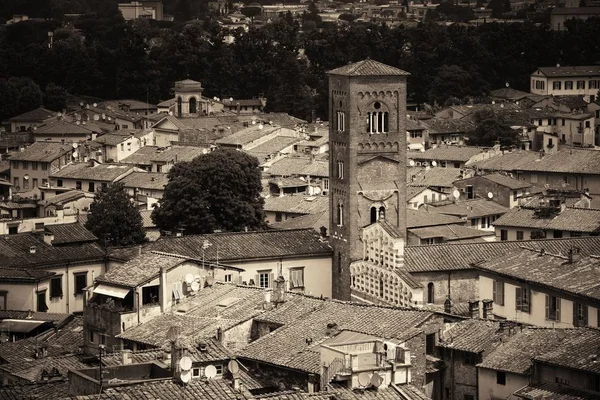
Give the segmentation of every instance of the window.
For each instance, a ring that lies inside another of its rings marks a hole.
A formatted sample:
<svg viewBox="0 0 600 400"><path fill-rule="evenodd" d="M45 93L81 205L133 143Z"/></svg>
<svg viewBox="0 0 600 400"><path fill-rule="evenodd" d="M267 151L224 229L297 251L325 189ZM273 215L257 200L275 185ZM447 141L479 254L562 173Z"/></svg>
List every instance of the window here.
<svg viewBox="0 0 600 400"><path fill-rule="evenodd" d="M25 178L24 176L23 184L23 188L25 189L29 189L29 181L27 175Z"/></svg>
<svg viewBox="0 0 600 400"><path fill-rule="evenodd" d="M524 240L524 235L523 231L517 231L516 234L516 239L519 240Z"/></svg>
<svg viewBox="0 0 600 400"><path fill-rule="evenodd" d="M388 112L379 111L367 112L367 132L371 134L381 133L385 133L389 132L389 116ZM378 102L374 103L374 108L379 109L382 105Z"/></svg>
<svg viewBox="0 0 600 400"><path fill-rule="evenodd" d="M582 304L573 302L573 327L583 327L588 325L588 307Z"/></svg>
<svg viewBox="0 0 600 400"><path fill-rule="evenodd" d="M290 269L290 288L304 288L304 267L300 267L298 268L294 268Z"/></svg>
<svg viewBox="0 0 600 400"><path fill-rule="evenodd" d="M410 133L410 137L414 139L418 138L422 138L422 131L413 131L411 132Z"/></svg>
<svg viewBox="0 0 600 400"><path fill-rule="evenodd" d="M90 330L88 334L88 339L90 343L94 343L94 331Z"/></svg>
<svg viewBox="0 0 600 400"><path fill-rule="evenodd" d="M562 126L565 126L566 121L563 117L562 122Z"/></svg>
<svg viewBox="0 0 600 400"><path fill-rule="evenodd" d="M43 170L47 170L48 168L48 164L46 162L42 162L41 165L41 169Z"/></svg>
<svg viewBox="0 0 600 400"><path fill-rule="evenodd" d="M556 297L557 296L546 295L546 307L545 305L546 313L546 320L560 321L560 298Z"/></svg>
<svg viewBox="0 0 600 400"><path fill-rule="evenodd" d="M84 273L78 273L74 274L75 282L75 295L77 295L82 294L84 290L87 285L87 272L82 272Z"/></svg>
<svg viewBox="0 0 600 400"><path fill-rule="evenodd" d="M586 120L585 122L585 126L586 128L590 128L591 127L591 123L590 120Z"/></svg>
<svg viewBox="0 0 600 400"><path fill-rule="evenodd" d="M429 355L433 355L435 351L435 345L436 341L435 334L427 334L426 337L426 354Z"/></svg>
<svg viewBox="0 0 600 400"><path fill-rule="evenodd" d="M553 90L561 90L561 83L563 82L559 81L554 81L553 84Z"/></svg>
<svg viewBox="0 0 600 400"><path fill-rule="evenodd" d="M15 161L11 163L11 167L14 169L19 169L19 161Z"/></svg>
<svg viewBox="0 0 600 400"><path fill-rule="evenodd" d="M62 277L60 276L58 277L52 278L50 282L50 298L63 297L62 284Z"/></svg>
<svg viewBox="0 0 600 400"><path fill-rule="evenodd" d="M225 274L224 277L224 282L226 282L231 283L232 281L232 276L234 275L230 274Z"/></svg>
<svg viewBox="0 0 600 400"><path fill-rule="evenodd" d="M498 385L506 385L506 373L502 371L497 371L496 374L496 380Z"/></svg>
<svg viewBox="0 0 600 400"><path fill-rule="evenodd" d="M434 284L433 282L429 282L427 288L427 303L433 304L435 300L435 293Z"/></svg>
<svg viewBox="0 0 600 400"><path fill-rule="evenodd" d="M467 195L467 199L474 199L474 193L473 186L471 185L467 185L466 187Z"/></svg>
<svg viewBox="0 0 600 400"><path fill-rule="evenodd" d="M343 226L344 222L344 217L343 208L344 208L343 204L338 204L338 226Z"/></svg>
<svg viewBox="0 0 600 400"><path fill-rule="evenodd" d="M145 305L157 304L158 303L159 291L159 287L160 286L156 285L155 286L151 286L143 287L142 290L142 304Z"/></svg>
<svg viewBox="0 0 600 400"><path fill-rule="evenodd" d="M533 183L537 183L538 181L537 175L536 174L532 174L530 177L530 182Z"/></svg>
<svg viewBox="0 0 600 400"><path fill-rule="evenodd" d="M80 181L76 181L76 188L77 190L81 190L82 188L82 182Z"/></svg>
<svg viewBox="0 0 600 400"><path fill-rule="evenodd" d="M94 192L95 190L95 183L93 182L89 182L88 185L88 191L90 192Z"/></svg>
<svg viewBox="0 0 600 400"><path fill-rule="evenodd" d="M258 271L257 282L258 282L258 286L262 288L267 288L271 287L272 280L271 278L272 274L270 269L265 271Z"/></svg>
<svg viewBox="0 0 600 400"><path fill-rule="evenodd" d="M27 170L29 166L29 162L27 161L22 161L22 169L23 169Z"/></svg>
<svg viewBox="0 0 600 400"><path fill-rule="evenodd" d="M38 187L38 180L39 179L35 178L31 181L33 182L32 188L34 188L34 189Z"/></svg>
<svg viewBox="0 0 600 400"><path fill-rule="evenodd" d="M223 366L219 364L216 364L215 366L217 374L218 375L222 375L223 373Z"/></svg>
<svg viewBox="0 0 600 400"><path fill-rule="evenodd" d="M337 174L339 179L344 179L344 162L342 161L337 161Z"/></svg>
<svg viewBox="0 0 600 400"><path fill-rule="evenodd" d="M127 142L127 150L130 151L131 151L131 142Z"/></svg>
<svg viewBox="0 0 600 400"><path fill-rule="evenodd" d="M341 131L339 132L345 131L345 112L341 111L337 111L336 114L336 123L337 131Z"/></svg>
<svg viewBox="0 0 600 400"><path fill-rule="evenodd" d="M482 217L481 220L481 227L482 229L489 228L491 226L490 221L490 217Z"/></svg>
<svg viewBox="0 0 600 400"><path fill-rule="evenodd" d="M553 231L553 238L562 238L563 236L563 231L558 230L554 230L556 231Z"/></svg>
<svg viewBox="0 0 600 400"><path fill-rule="evenodd" d="M37 231L42 231L44 230L44 226L45 226L44 222L40 222L42 223L35 223L34 230Z"/></svg>
<svg viewBox="0 0 600 400"><path fill-rule="evenodd" d="M276 212L275 220L278 222L282 221L282 213L280 212Z"/></svg>
<svg viewBox="0 0 600 400"><path fill-rule="evenodd" d="M183 295L182 282L178 281L180 282L173 282L172 287L172 298L175 300L179 300L183 298L184 297Z"/></svg>
<svg viewBox="0 0 600 400"><path fill-rule="evenodd" d="M479 220L476 218L474 218L469 221L471 221L471 225L472 227L476 227L478 223L477 221Z"/></svg>
<svg viewBox="0 0 600 400"><path fill-rule="evenodd" d="M500 233L500 237L501 241L507 241L508 239L508 231L505 229L501 229Z"/></svg>
<svg viewBox="0 0 600 400"><path fill-rule="evenodd" d="M565 81L565 90L572 90L573 88L573 81Z"/></svg>
<svg viewBox="0 0 600 400"><path fill-rule="evenodd" d="M464 400L475 400L475 396L470 394L465 394L464 396Z"/></svg>
<svg viewBox="0 0 600 400"><path fill-rule="evenodd" d="M63 187L63 180L61 179L57 179L57 187Z"/></svg>
<svg viewBox="0 0 600 400"><path fill-rule="evenodd" d="M195 378L197 378L201 376L201 373L200 368L193 368L192 372L192 376Z"/></svg>
<svg viewBox="0 0 600 400"><path fill-rule="evenodd" d="M44 291L39 291L35 294L37 294L37 311L42 312L46 312L48 309L46 302L46 290L42 290Z"/></svg>
<svg viewBox="0 0 600 400"><path fill-rule="evenodd" d="M494 303L503 306L504 304L504 282L495 280L493 282L493 299Z"/></svg>
<svg viewBox="0 0 600 400"><path fill-rule="evenodd" d="M19 178L17 177L15 177L13 183L14 181L14 186L15 188L19 188Z"/></svg>
<svg viewBox="0 0 600 400"><path fill-rule="evenodd" d="M600 81L594 80L589 80L588 83L588 88L591 89L600 89L600 84L599 86Z"/></svg>
<svg viewBox="0 0 600 400"><path fill-rule="evenodd" d="M329 179L325 178L323 180L323 190L329 190Z"/></svg>
<svg viewBox="0 0 600 400"><path fill-rule="evenodd" d="M124 143L121 143L120 147L121 145L121 151L124 151Z"/></svg>
<svg viewBox="0 0 600 400"><path fill-rule="evenodd" d="M577 89L585 89L585 81L581 80L582 81L577 81Z"/></svg>
<svg viewBox="0 0 600 400"><path fill-rule="evenodd" d="M525 287L515 287L516 299L516 310L529 313L530 311L530 290Z"/></svg>
<svg viewBox="0 0 600 400"><path fill-rule="evenodd" d="M32 170L38 170L38 162L32 162Z"/></svg>

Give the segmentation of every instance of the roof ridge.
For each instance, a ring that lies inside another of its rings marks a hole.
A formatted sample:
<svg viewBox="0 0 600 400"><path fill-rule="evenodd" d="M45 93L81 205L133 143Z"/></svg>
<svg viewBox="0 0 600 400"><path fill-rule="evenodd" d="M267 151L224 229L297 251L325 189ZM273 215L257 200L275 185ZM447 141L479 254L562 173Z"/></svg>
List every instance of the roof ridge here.
<svg viewBox="0 0 600 400"><path fill-rule="evenodd" d="M257 231L240 231L222 232L204 233L184 235L179 237L169 236L161 236L160 240L165 239L179 239L187 237L211 236L238 235L256 233L254 234L267 233L278 233L292 231L314 231L317 236L318 233L312 228L291 228L289 229L268 229Z"/></svg>

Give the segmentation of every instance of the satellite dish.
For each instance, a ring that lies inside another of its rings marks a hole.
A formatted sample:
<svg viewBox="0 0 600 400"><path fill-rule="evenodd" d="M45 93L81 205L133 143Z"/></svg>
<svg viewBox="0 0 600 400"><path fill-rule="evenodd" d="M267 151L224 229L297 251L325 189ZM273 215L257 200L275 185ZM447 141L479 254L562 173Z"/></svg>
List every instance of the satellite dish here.
<svg viewBox="0 0 600 400"><path fill-rule="evenodd" d="M206 378L210 379L214 378L217 374L217 370L215 366L213 365L208 365L205 369L205 374Z"/></svg>
<svg viewBox="0 0 600 400"><path fill-rule="evenodd" d="M93 117L94 121L97 121L101 118L97 115L94 115Z"/></svg>
<svg viewBox="0 0 600 400"><path fill-rule="evenodd" d="M437 163L435 160L431 162L431 165L434 167L438 166L437 165Z"/></svg>
<svg viewBox="0 0 600 400"><path fill-rule="evenodd" d="M370 377L368 373L364 372L363 372L358 375L358 379L359 385L363 387L367 386L370 382Z"/></svg>
<svg viewBox="0 0 600 400"><path fill-rule="evenodd" d="M239 367L238 363L234 360L231 360L228 364L228 370L233 374L235 374L239 372Z"/></svg>
<svg viewBox="0 0 600 400"><path fill-rule="evenodd" d="M384 379L376 372L374 372L370 380L370 384L375 387L379 387L383 382Z"/></svg>
<svg viewBox="0 0 600 400"><path fill-rule="evenodd" d="M200 289L200 284L196 281L195 281L191 283L191 287L192 291L196 292L197 291Z"/></svg>
<svg viewBox="0 0 600 400"><path fill-rule="evenodd" d="M57 112L56 116L57 114L57 117L61 117L62 115L62 113L61 112Z"/></svg>
<svg viewBox="0 0 600 400"><path fill-rule="evenodd" d="M189 370L184 370L186 371L182 371L180 375L180 379L183 383L187 383L191 380L192 372Z"/></svg>
<svg viewBox="0 0 600 400"><path fill-rule="evenodd" d="M256 123L256 122L253 118L252 123L254 126Z"/></svg>
<svg viewBox="0 0 600 400"><path fill-rule="evenodd" d="M207 154L208 152L208 150L206 149L204 149L202 150L203 154Z"/></svg>
<svg viewBox="0 0 600 400"><path fill-rule="evenodd" d="M489 199L492 199L494 195L493 194L492 192L488 192L487 196L488 196Z"/></svg>
<svg viewBox="0 0 600 400"><path fill-rule="evenodd" d="M73 158L78 158L79 154L76 152L75 152L72 154Z"/></svg>
<svg viewBox="0 0 600 400"><path fill-rule="evenodd" d="M23 178L26 180L29 180L29 175L27 174L25 175L24 176Z"/></svg>
<svg viewBox="0 0 600 400"><path fill-rule="evenodd" d="M76 125L80 125L80 121L78 119L76 122Z"/></svg>
<svg viewBox="0 0 600 400"><path fill-rule="evenodd" d="M412 168L413 167L415 166L415 161L411 159L410 161L409 159L409 164Z"/></svg>
<svg viewBox="0 0 600 400"><path fill-rule="evenodd" d="M494 105L495 103L495 101L492 101L491 104Z"/></svg>
<svg viewBox="0 0 600 400"><path fill-rule="evenodd" d="M505 86L508 88L510 86L508 81L507 83L506 81Z"/></svg>
<svg viewBox="0 0 600 400"><path fill-rule="evenodd" d="M229 100L231 102L233 102L233 97L230 97Z"/></svg>
<svg viewBox="0 0 600 400"><path fill-rule="evenodd" d="M170 115L168 116L173 116L173 112L171 111L170 110L168 114Z"/></svg>
<svg viewBox="0 0 600 400"><path fill-rule="evenodd" d="M460 195L460 193L458 189L454 189L452 193L453 196L455 200L459 199Z"/></svg>
<svg viewBox="0 0 600 400"><path fill-rule="evenodd" d="M72 146L75 150L78 146L78 143L74 142L73 141Z"/></svg>
<svg viewBox="0 0 600 400"><path fill-rule="evenodd" d="M102 119L106 119L106 117L105 113L102 113Z"/></svg>
<svg viewBox="0 0 600 400"><path fill-rule="evenodd" d="M206 279L206 284L211 287L214 282L214 278L212 276L208 276Z"/></svg>
<svg viewBox="0 0 600 400"><path fill-rule="evenodd" d="M190 357L186 356L182 357L179 363L180 366L183 371L189 371L192 367L192 360Z"/></svg>
<svg viewBox="0 0 600 400"><path fill-rule="evenodd" d="M259 128L261 131L264 127L263 124L259 124Z"/></svg>
<svg viewBox="0 0 600 400"><path fill-rule="evenodd" d="M93 107L97 107L97 103L93 103Z"/></svg>
<svg viewBox="0 0 600 400"><path fill-rule="evenodd" d="M187 275L186 273L185 280L187 284L191 284L194 280L194 276L192 274L188 273Z"/></svg>
<svg viewBox="0 0 600 400"><path fill-rule="evenodd" d="M107 121L111 121L112 120L111 117L106 118L109 120Z"/></svg>

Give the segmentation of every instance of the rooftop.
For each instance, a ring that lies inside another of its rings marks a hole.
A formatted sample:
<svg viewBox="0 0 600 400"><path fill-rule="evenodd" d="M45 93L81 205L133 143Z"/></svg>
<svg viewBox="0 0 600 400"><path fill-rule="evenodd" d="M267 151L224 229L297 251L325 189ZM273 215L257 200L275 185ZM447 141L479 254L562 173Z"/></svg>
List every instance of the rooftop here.
<svg viewBox="0 0 600 400"><path fill-rule="evenodd" d="M461 178L461 169L457 168L447 168L436 167L432 168L407 168L407 184L410 186L425 186L449 188L453 187L453 182Z"/></svg>
<svg viewBox="0 0 600 400"><path fill-rule="evenodd" d="M133 135L127 132L115 131L116 132L107 133L97 137L94 142L109 146L116 146L121 143L125 142L133 137Z"/></svg>
<svg viewBox="0 0 600 400"><path fill-rule="evenodd" d="M544 75L548 77L569 77L571 76L575 77L579 76L586 77L600 75L600 66L563 66L539 67L538 70ZM553 14L600 14L600 7L587 7L583 8L556 8L553 10Z"/></svg>
<svg viewBox="0 0 600 400"><path fill-rule="evenodd" d="M456 224L461 225L465 223L465 220L454 216L420 210L407 209L407 228L410 229L427 227L445 225L452 225Z"/></svg>
<svg viewBox="0 0 600 400"><path fill-rule="evenodd" d="M287 229L300 229L311 228L317 231L323 226L327 228L329 225L329 212L327 209L326 211L303 215L294 218L271 224L271 228L284 230Z"/></svg>
<svg viewBox="0 0 600 400"><path fill-rule="evenodd" d="M491 174L480 176L484 179L497 184L508 188L512 190L516 190L521 189L528 188L532 186L531 184L524 181L519 180L504 174L498 173L493 173Z"/></svg>
<svg viewBox="0 0 600 400"><path fill-rule="evenodd" d="M362 61L356 62L328 71L328 74L332 75L353 76L406 76L411 75L407 72L371 59L367 59Z"/></svg>
<svg viewBox="0 0 600 400"><path fill-rule="evenodd" d="M164 190L169 181L166 173L162 173L154 172L133 172L118 181L123 184L125 188L134 188L154 190Z"/></svg>
<svg viewBox="0 0 600 400"><path fill-rule="evenodd" d="M518 207L508 211L492 224L496 227L510 227L536 229L540 229L550 231L554 230L590 233L600 232L600 210L583 208L568 207L558 213L543 217L539 216L535 207L530 208Z"/></svg>
<svg viewBox="0 0 600 400"><path fill-rule="evenodd" d="M89 242L94 242L99 239L91 232L78 222L73 223L63 224L45 225L45 231L54 235L52 245L59 245L80 243Z"/></svg>
<svg viewBox="0 0 600 400"><path fill-rule="evenodd" d="M92 167L89 162L74 162L55 172L51 175L53 178L66 179L75 179L89 181L95 181L112 182L121 176L131 171L134 167L128 164L114 164L110 163L96 164Z"/></svg>
<svg viewBox="0 0 600 400"><path fill-rule="evenodd" d="M509 241L443 244L418 246L409 246L405 248L404 263L404 269L409 272L422 272L456 270L473 269L472 264L482 262L514 252L524 246L538 250L543 248L547 252L556 254L566 252L573 247L580 247L580 254L584 256L597 253L600 246L600 237L582 237L578 238L551 239L520 241Z"/></svg>
<svg viewBox="0 0 600 400"><path fill-rule="evenodd" d="M489 272L514 279L519 281L594 299L600 300L600 259L588 256L583 256L578 260L570 263L565 251L560 255L546 251L542 254L539 250L530 248L513 249L512 251L489 261L483 261L475 266L484 272ZM597 248L596 252L600 252Z"/></svg>
<svg viewBox="0 0 600 400"><path fill-rule="evenodd" d="M294 137L282 136L278 136L266 142L252 148L246 150L247 153L258 158L260 163L272 155L276 155L280 152L296 143L301 141L302 139Z"/></svg>
<svg viewBox="0 0 600 400"><path fill-rule="evenodd" d="M534 357L536 361L549 364L592 373L596 374L600 374L600 364L597 359L598 344L600 343L600 330L587 328L574 330L567 335L561 346L556 347Z"/></svg>
<svg viewBox="0 0 600 400"><path fill-rule="evenodd" d="M499 321L475 319L468 319L456 323L449 329L443 332L442 337L444 338L438 344L439 347L451 348L451 349L473 353L478 353L489 352L503 341L508 335L508 329L504 330L501 326Z"/></svg>
<svg viewBox="0 0 600 400"><path fill-rule="evenodd" d="M286 157L273 163L269 168L267 172L272 176L293 176L291 175L329 178L329 165L328 161L324 161L314 160L309 157Z"/></svg>
<svg viewBox="0 0 600 400"><path fill-rule="evenodd" d="M73 152L73 147L70 145L66 145L59 142L35 142L21 152L17 152L11 155L10 160L32 161L43 162L50 162L55 160L68 153Z"/></svg>
<svg viewBox="0 0 600 400"><path fill-rule="evenodd" d="M544 382L542 383L532 383L516 391L514 395L519 398L531 400L536 400L540 399L549 400L594 400L597 398L597 394L581 391L574 387L566 385L562 385L557 383Z"/></svg>
<svg viewBox="0 0 600 400"><path fill-rule="evenodd" d="M237 145L242 146L250 143L259 139L263 137L274 133L283 128L277 126L269 125L257 124L248 127L225 137L216 141L217 144L224 145Z"/></svg>
<svg viewBox="0 0 600 400"><path fill-rule="evenodd" d="M56 116L56 112L46 109L42 107L39 107L35 109L16 116L9 119L10 122L40 122L45 120Z"/></svg>
<svg viewBox="0 0 600 400"><path fill-rule="evenodd" d="M476 165L480 170L495 171L514 171L521 170L526 166L538 159L539 155L537 152L529 151L521 151L506 152L500 156L498 156L472 163L472 165Z"/></svg>
<svg viewBox="0 0 600 400"><path fill-rule="evenodd" d="M495 236L495 233L491 231L484 231L460 225L445 225L441 226L438 226L409 229L409 232L422 239L433 238L442 238L446 241L450 241L472 239L476 240L488 236Z"/></svg>
<svg viewBox="0 0 600 400"><path fill-rule="evenodd" d="M473 199L471 200L466 200L438 206L430 205L432 204L427 205L427 209L432 212L436 212L442 214L452 215L464 218L470 219L493 215L500 215L510 211L509 209L491 200L485 199Z"/></svg>
<svg viewBox="0 0 600 400"><path fill-rule="evenodd" d="M69 190L60 194L45 199L47 200L40 200L39 203L40 204L48 206L49 205L64 205L77 200L84 197L92 197L94 194L87 193L80 190Z"/></svg>
<svg viewBox="0 0 600 400"><path fill-rule="evenodd" d="M220 233L201 235L192 235L180 237L162 237L148 247L153 250L177 254L196 259L202 259L202 246L206 240L212 245L204 251L206 261L216 261L218 251L218 260L228 262L253 259L266 259L305 256L329 256L332 252L327 243L321 241L319 234L312 229L291 229L289 230L271 230L250 232Z"/></svg>
<svg viewBox="0 0 600 400"><path fill-rule="evenodd" d="M277 197L273 196L265 198L264 210L268 212L281 212L299 214L310 214L323 212L329 209L329 196L313 196L291 195L285 195Z"/></svg>
<svg viewBox="0 0 600 400"><path fill-rule="evenodd" d="M50 135L90 135L95 132L99 133L94 125L90 125L89 127L84 123L73 123L68 121L64 119L58 120L50 120L44 125L37 127L34 131L34 135L38 136L39 135L49 134Z"/></svg>
<svg viewBox="0 0 600 400"><path fill-rule="evenodd" d="M444 145L429 149L424 152L410 152L406 155L409 159L438 161L450 161L465 162L469 161L472 157L485 151L484 147L454 146Z"/></svg>
<svg viewBox="0 0 600 400"><path fill-rule="evenodd" d="M465 133L475 128L475 125L472 121L455 119L446 119L432 118L430 119L421 121L422 125L428 130L429 134L431 134Z"/></svg>

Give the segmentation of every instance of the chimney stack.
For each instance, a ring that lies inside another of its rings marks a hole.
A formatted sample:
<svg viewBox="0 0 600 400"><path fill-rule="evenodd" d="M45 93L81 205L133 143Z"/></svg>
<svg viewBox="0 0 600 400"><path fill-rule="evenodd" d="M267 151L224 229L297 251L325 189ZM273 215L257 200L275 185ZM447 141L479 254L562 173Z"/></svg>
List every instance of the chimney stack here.
<svg viewBox="0 0 600 400"><path fill-rule="evenodd" d="M122 365L128 365L132 363L132 354L131 350L127 349L123 349L121 353L122 357Z"/></svg>
<svg viewBox="0 0 600 400"><path fill-rule="evenodd" d="M449 295L448 295L444 303L444 312L450 314L452 311L452 302Z"/></svg>
<svg viewBox="0 0 600 400"><path fill-rule="evenodd" d="M468 302L469 306L469 310L471 318L479 318L479 301L477 300L469 300Z"/></svg>
<svg viewBox="0 0 600 400"><path fill-rule="evenodd" d="M216 340L222 343L223 341L223 331L221 327L218 327L217 329Z"/></svg>
<svg viewBox="0 0 600 400"><path fill-rule="evenodd" d="M47 245L52 245L52 243L54 239L54 234L53 234L49 232L45 232L44 235L44 243L49 244Z"/></svg>
<svg viewBox="0 0 600 400"><path fill-rule="evenodd" d="M493 312L493 300L485 299L487 300L482 300L483 306L483 319L494 319Z"/></svg>

